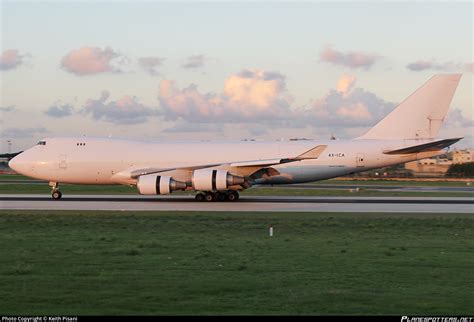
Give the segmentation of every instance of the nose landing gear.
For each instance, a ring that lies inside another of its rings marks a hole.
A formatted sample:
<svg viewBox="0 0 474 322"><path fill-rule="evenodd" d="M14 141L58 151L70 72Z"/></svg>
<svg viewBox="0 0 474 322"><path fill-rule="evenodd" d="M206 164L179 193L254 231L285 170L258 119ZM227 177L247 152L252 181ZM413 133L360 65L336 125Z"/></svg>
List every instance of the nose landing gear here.
<svg viewBox="0 0 474 322"><path fill-rule="evenodd" d="M239 195L238 191L232 190L228 190L230 191L223 191L213 192L209 191L205 192L200 192L195 196L195 200L200 202L205 201L209 202L216 201L222 202L225 201L236 201L239 199Z"/></svg>
<svg viewBox="0 0 474 322"><path fill-rule="evenodd" d="M56 182L50 182L49 185L51 186L52 190L51 194L53 199L56 200L57 200L61 199L62 195L62 194L59 189L59 184Z"/></svg>

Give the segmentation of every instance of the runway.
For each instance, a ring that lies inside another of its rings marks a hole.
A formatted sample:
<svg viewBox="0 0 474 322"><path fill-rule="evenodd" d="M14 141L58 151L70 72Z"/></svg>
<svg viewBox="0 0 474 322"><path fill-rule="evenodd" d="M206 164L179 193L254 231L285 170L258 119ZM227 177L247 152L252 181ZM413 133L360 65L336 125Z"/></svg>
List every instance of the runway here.
<svg viewBox="0 0 474 322"><path fill-rule="evenodd" d="M39 194L0 194L0 210L14 209L45 210L109 210L132 211L226 211L234 212L267 211L290 212L390 212L445 213L474 213L474 199L469 197L306 197L284 196L244 196L237 202L196 202L192 195L186 196L152 196L130 195L64 195L60 201L52 200L49 195Z"/></svg>

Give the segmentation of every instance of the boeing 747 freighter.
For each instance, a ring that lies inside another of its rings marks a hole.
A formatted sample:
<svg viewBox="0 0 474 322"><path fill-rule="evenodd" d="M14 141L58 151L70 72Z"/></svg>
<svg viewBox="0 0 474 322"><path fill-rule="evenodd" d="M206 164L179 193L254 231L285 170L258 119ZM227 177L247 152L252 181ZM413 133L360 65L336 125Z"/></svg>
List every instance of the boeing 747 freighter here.
<svg viewBox="0 0 474 322"><path fill-rule="evenodd" d="M59 183L84 184L119 184L136 186L140 194L151 195L166 195L178 190L195 190L197 201L236 201L239 197L239 191L249 188L253 185L302 183L332 178L376 168L384 167L443 154L444 149L462 138L437 138L438 133L447 113L461 75L445 74L434 76L400 104L382 120L362 136L349 140L252 141L228 142L184 142L151 143L117 139L80 137L74 138L45 138L35 146L18 155L9 162L9 166L17 172L30 177L49 181L54 199L60 199L62 195L59 189Z"/></svg>

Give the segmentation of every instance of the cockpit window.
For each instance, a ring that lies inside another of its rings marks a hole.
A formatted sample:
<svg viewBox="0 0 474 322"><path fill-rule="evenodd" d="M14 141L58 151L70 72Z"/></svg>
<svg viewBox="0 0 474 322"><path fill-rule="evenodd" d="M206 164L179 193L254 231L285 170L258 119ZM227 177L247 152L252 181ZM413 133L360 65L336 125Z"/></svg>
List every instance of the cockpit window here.
<svg viewBox="0 0 474 322"><path fill-rule="evenodd" d="M46 145L46 141L40 141L36 144L39 145Z"/></svg>

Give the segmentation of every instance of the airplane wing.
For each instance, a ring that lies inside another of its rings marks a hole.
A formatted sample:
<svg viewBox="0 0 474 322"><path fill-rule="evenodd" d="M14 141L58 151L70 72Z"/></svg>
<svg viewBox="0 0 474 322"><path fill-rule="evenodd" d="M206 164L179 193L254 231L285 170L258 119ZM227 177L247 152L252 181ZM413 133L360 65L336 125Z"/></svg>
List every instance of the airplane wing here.
<svg viewBox="0 0 474 322"><path fill-rule="evenodd" d="M393 155L418 153L422 152L437 151L447 147L453 144L462 139L463 138L453 138L451 139L445 139L436 141L408 147L404 147L404 148L386 151L382 152L385 154Z"/></svg>
<svg viewBox="0 0 474 322"><path fill-rule="evenodd" d="M220 169L227 170L238 176L247 177L258 171L275 165L311 159L317 159L324 150L326 149L327 145L319 145L299 155L292 157L271 159L259 160L251 160L226 163L201 165L183 167L169 168L155 168L153 167L137 169L137 168L125 170L114 175L113 177L117 183L128 184L135 184L136 180L141 176L152 174L160 174L172 176L177 176L181 178L187 177L191 178L193 171L201 169ZM277 173L279 172L271 168L270 173Z"/></svg>

